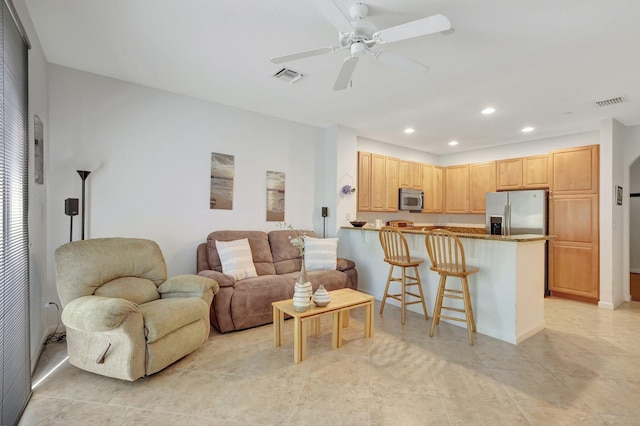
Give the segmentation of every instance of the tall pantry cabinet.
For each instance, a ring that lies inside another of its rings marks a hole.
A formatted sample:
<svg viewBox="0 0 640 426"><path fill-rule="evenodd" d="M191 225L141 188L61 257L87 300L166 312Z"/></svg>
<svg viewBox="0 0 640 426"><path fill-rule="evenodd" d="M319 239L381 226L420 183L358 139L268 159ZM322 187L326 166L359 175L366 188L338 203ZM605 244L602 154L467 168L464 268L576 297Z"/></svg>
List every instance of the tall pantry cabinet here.
<svg viewBox="0 0 640 426"><path fill-rule="evenodd" d="M551 152L552 169L549 201L549 234L557 237L549 243L549 290L553 294L597 303L599 296L599 145L592 145Z"/></svg>

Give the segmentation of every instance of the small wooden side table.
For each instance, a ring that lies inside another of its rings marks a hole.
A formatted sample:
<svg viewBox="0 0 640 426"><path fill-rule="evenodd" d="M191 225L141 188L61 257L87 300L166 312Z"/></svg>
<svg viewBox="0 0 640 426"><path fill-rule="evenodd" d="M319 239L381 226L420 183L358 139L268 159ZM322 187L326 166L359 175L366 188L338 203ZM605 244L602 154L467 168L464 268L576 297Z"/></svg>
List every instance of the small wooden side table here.
<svg viewBox="0 0 640 426"><path fill-rule="evenodd" d="M280 347L283 343L284 314L289 314L294 320L294 362L298 363L306 359L306 340L305 323L311 321L313 334L319 334L321 316L331 314L333 318L332 349L338 349L342 344L342 329L348 325L349 319L349 310L363 306L365 306L364 338L373 337L374 329L373 307L374 297L370 295L351 289L339 289L341 290L330 291L331 301L326 307L313 306L303 312L299 312L294 309L292 299L272 302L273 313L274 347Z"/></svg>

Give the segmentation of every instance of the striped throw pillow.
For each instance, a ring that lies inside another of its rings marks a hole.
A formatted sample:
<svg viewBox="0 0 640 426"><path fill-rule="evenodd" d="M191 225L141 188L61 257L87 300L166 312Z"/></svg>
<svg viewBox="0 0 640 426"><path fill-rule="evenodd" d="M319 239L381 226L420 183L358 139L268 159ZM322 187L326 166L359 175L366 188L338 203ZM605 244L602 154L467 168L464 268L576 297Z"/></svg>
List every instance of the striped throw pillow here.
<svg viewBox="0 0 640 426"><path fill-rule="evenodd" d="M243 239L226 242L222 241L215 241L216 247L221 263L223 273L234 277L238 280L257 276L248 239Z"/></svg>
<svg viewBox="0 0 640 426"><path fill-rule="evenodd" d="M337 250L338 238L329 238L321 239L307 236L304 238L305 246L305 266L307 270L335 270L337 265Z"/></svg>

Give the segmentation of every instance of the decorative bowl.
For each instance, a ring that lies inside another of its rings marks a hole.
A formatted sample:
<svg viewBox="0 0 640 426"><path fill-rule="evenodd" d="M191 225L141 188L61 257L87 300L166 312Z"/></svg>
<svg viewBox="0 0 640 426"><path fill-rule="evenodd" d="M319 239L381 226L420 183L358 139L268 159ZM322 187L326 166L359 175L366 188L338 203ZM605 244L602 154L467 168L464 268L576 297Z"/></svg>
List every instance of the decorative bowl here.
<svg viewBox="0 0 640 426"><path fill-rule="evenodd" d="M362 227L368 222L364 221L350 221L350 224L355 227L360 228L358 227Z"/></svg>

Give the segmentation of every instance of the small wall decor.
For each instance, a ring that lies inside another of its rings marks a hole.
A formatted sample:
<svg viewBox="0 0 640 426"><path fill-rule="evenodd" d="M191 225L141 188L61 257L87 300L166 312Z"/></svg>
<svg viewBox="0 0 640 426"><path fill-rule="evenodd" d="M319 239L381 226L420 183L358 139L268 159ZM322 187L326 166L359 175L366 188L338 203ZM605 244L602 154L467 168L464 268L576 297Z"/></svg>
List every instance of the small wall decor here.
<svg viewBox="0 0 640 426"><path fill-rule="evenodd" d="M355 192L356 192L356 188L349 185L344 185L341 189L341 193L344 195L349 195Z"/></svg>
<svg viewBox="0 0 640 426"><path fill-rule="evenodd" d="M620 186L616 186L616 201L617 205L622 205L623 195L623 188Z"/></svg>
<svg viewBox="0 0 640 426"><path fill-rule="evenodd" d="M40 184L44 184L44 156L43 123L39 116L35 115L34 118L34 175L35 183Z"/></svg>
<svg viewBox="0 0 640 426"><path fill-rule="evenodd" d="M341 176L340 181L340 185L342 185L339 190L339 194L341 197L350 198L350 196L356 192L356 187L354 178L348 173L346 173Z"/></svg>
<svg viewBox="0 0 640 426"><path fill-rule="evenodd" d="M285 172L267 171L266 204L266 220L269 221L284 222L285 204Z"/></svg>
<svg viewBox="0 0 640 426"><path fill-rule="evenodd" d="M232 210L233 206L234 161L234 156L225 154L215 153L211 152L210 195L210 209L219 209Z"/></svg>

